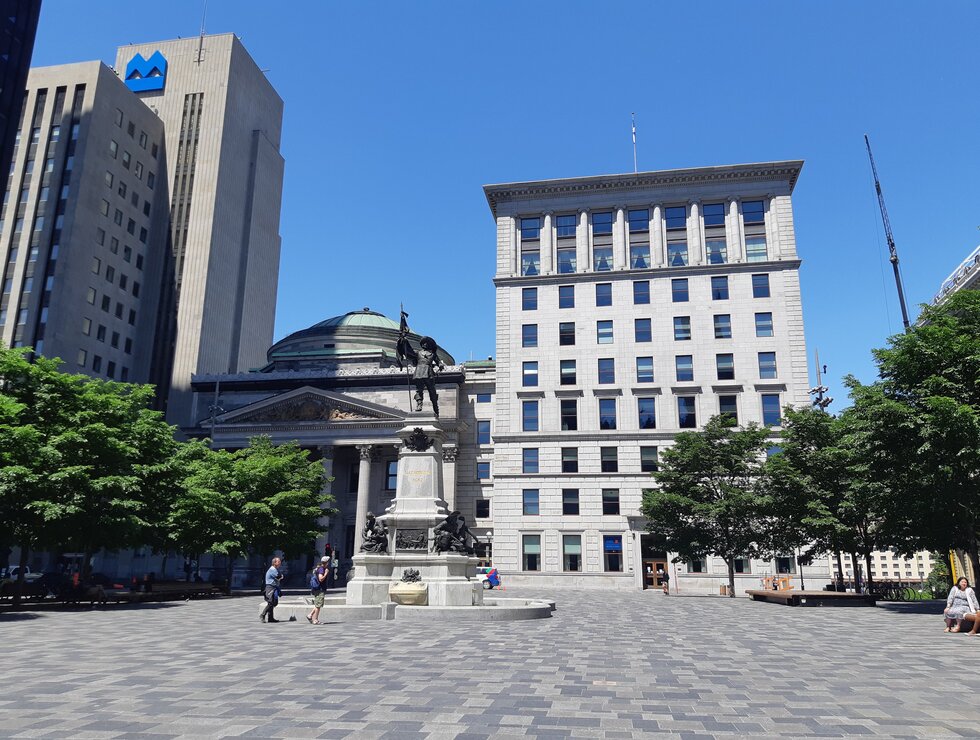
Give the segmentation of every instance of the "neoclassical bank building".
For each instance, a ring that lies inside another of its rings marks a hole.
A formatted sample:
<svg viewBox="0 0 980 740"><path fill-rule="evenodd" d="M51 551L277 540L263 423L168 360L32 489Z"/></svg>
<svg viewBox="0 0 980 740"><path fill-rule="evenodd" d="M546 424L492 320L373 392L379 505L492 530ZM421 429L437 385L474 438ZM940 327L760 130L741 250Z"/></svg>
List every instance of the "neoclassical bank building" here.
<svg viewBox="0 0 980 740"><path fill-rule="evenodd" d="M727 581L727 566L717 557L683 564L648 534L639 508L643 489L651 487L660 452L681 431L695 429L719 412L771 427L776 438L784 405L807 405L809 383L791 195L803 164L798 160L493 185L484 189L496 231L496 360L460 363L440 349L445 368L438 378L441 418L448 436L443 452L446 505L464 515L507 584L638 589L659 586L658 570L669 572L672 591L716 594ZM348 563L367 512L381 513L391 504L396 485L400 430L413 405L408 370L397 365L398 321L366 308L327 319L288 336L269 349L266 366L254 372L193 377L193 414L184 432L213 438L216 446L235 449L260 434L279 442L297 441L323 462L338 514L326 522L318 548L330 543ZM777 575L811 589L829 582L829 563L818 561L801 572L794 552L767 561L745 558L736 562L739 593ZM439 337L440 327L411 327L420 333Z"/></svg>

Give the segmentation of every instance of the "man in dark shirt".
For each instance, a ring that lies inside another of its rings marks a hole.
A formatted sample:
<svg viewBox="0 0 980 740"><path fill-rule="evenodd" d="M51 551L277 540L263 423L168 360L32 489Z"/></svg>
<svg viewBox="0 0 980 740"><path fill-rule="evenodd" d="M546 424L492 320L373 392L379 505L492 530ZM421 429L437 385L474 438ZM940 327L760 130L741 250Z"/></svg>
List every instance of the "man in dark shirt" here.
<svg viewBox="0 0 980 740"><path fill-rule="evenodd" d="M283 576L280 570L281 560L279 557L274 557L270 567L267 571L265 576L264 597L266 605L260 615L260 621L264 623L268 620L269 623L276 623L280 621L274 618L274 608L278 604L279 596L279 585Z"/></svg>

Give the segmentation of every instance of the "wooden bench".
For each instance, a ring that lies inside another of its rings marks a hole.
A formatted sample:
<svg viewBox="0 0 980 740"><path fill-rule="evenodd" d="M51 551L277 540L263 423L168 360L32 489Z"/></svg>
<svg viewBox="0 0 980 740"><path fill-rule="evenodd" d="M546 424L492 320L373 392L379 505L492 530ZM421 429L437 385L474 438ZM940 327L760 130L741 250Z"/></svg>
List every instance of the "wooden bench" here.
<svg viewBox="0 0 980 740"><path fill-rule="evenodd" d="M860 594L831 591L759 590L746 590L746 594L750 596L754 601L763 601L775 603L780 603L790 606L875 606L876 602L873 596L869 594Z"/></svg>

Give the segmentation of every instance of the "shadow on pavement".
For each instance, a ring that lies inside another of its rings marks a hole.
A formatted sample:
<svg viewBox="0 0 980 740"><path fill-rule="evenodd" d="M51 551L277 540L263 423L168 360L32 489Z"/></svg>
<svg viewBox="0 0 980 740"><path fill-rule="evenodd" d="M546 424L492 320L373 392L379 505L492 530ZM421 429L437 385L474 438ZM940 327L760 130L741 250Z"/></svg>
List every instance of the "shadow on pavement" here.
<svg viewBox="0 0 980 740"><path fill-rule="evenodd" d="M41 614L25 612L9 612L7 613L0 613L0 623L6 622L27 621L37 619L43 616Z"/></svg>
<svg viewBox="0 0 980 740"><path fill-rule="evenodd" d="M878 602L876 607L898 614L929 614L941 616L945 605L945 600L923 600L925 601L907 602Z"/></svg>

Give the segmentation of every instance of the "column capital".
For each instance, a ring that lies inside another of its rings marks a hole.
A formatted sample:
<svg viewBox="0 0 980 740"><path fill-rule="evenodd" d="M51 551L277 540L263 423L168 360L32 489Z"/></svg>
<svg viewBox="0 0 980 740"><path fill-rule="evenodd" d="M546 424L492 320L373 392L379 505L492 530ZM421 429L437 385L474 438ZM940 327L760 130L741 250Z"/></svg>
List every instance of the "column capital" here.
<svg viewBox="0 0 980 740"><path fill-rule="evenodd" d="M370 444L364 444L360 445L355 445L359 452L360 458L363 461L371 461L375 459L376 455L376 445Z"/></svg>
<svg viewBox="0 0 980 740"><path fill-rule="evenodd" d="M447 445L442 448L442 457L444 462L455 463L459 452L458 446L454 445Z"/></svg>
<svg viewBox="0 0 980 740"><path fill-rule="evenodd" d="M734 203L736 204L740 202L740 196L728 196L726 200L728 204L732 204Z"/></svg>
<svg viewBox="0 0 980 740"><path fill-rule="evenodd" d="M628 206L619 204L621 205L615 205L613 206L616 211L622 211L624 212L628 210Z"/></svg>
<svg viewBox="0 0 980 740"><path fill-rule="evenodd" d="M546 210L542 212L544 216L550 217L554 215L554 211L552 210Z"/></svg>
<svg viewBox="0 0 980 740"><path fill-rule="evenodd" d="M692 198L687 201L688 206L699 206L701 202L701 199L697 198Z"/></svg>
<svg viewBox="0 0 980 740"><path fill-rule="evenodd" d="M651 203L649 207L652 209L663 208L663 202L661 201L658 201Z"/></svg>
<svg viewBox="0 0 980 740"><path fill-rule="evenodd" d="M766 194L766 200L771 201L777 196L773 193L771 192Z"/></svg>

